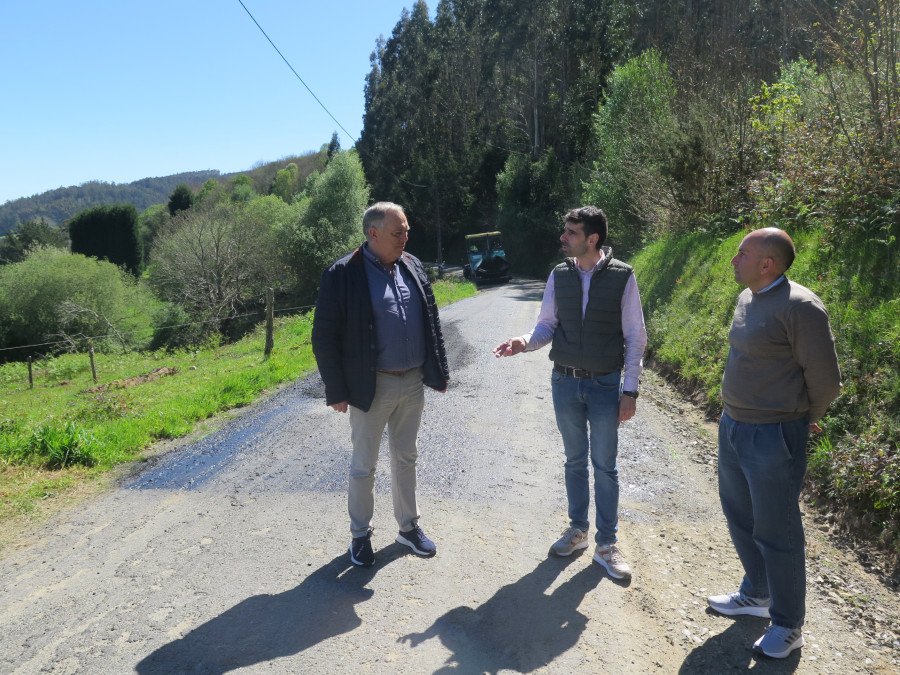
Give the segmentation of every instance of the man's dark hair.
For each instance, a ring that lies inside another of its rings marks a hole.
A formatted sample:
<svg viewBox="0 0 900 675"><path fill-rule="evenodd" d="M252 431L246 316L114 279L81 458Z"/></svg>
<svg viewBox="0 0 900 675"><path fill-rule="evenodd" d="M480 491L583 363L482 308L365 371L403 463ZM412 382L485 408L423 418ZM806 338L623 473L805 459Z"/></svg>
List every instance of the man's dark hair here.
<svg viewBox="0 0 900 675"><path fill-rule="evenodd" d="M599 234L598 242L596 246L598 251L606 241L608 234L608 222L605 213L599 208L592 206L585 206L570 210L565 217L565 222L581 223L583 232L586 238L592 234Z"/></svg>

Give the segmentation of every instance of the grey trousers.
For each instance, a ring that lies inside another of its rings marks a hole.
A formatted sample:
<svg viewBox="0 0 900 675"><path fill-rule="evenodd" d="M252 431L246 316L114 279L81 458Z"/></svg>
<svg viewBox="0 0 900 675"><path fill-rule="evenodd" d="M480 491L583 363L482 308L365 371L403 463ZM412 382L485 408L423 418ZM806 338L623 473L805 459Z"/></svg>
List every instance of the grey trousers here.
<svg viewBox="0 0 900 675"><path fill-rule="evenodd" d="M374 512L374 491L375 471L383 433L386 425L388 430L388 443L391 456L391 480L394 514L401 531L414 529L419 517L416 495L417 436L424 406L424 392L421 368L415 368L401 375L376 373L376 393L370 410L366 413L350 405L351 442L353 448L349 474L348 506L352 537L365 536L371 526Z"/></svg>

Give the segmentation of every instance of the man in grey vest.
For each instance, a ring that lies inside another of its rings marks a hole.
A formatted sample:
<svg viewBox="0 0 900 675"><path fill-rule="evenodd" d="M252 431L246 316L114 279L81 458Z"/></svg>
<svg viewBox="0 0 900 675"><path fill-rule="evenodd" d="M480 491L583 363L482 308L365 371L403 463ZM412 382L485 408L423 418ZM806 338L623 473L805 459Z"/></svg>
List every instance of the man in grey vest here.
<svg viewBox="0 0 900 675"><path fill-rule="evenodd" d="M552 553L565 557L588 546L590 487L588 460L593 467L596 526L594 559L615 579L629 579L632 572L617 544L619 489L617 467L618 424L634 417L643 355L647 339L639 293L631 266L613 258L611 248L603 246L609 230L604 211L590 205L568 211L560 239L566 260L554 269L548 280L536 326L530 333L504 341L493 350L496 357L511 356L552 344L549 356L554 363L551 379L554 408L565 451L565 483L568 500L569 526L551 548Z"/></svg>

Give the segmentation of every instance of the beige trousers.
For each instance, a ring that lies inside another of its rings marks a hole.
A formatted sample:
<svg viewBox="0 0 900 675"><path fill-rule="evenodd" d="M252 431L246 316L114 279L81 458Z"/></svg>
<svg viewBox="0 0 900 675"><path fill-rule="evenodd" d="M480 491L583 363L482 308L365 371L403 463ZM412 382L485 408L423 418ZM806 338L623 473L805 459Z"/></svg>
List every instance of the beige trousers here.
<svg viewBox="0 0 900 675"><path fill-rule="evenodd" d="M424 393L421 368L415 368L401 375L376 373L376 392L371 408L366 413L350 405L351 440L353 449L349 474L349 489L348 504L352 537L365 536L371 526L374 512L374 491L375 471L384 429L388 428L388 444L391 456L391 480L394 514L401 531L408 531L414 528L419 518L416 496L417 435L424 406Z"/></svg>

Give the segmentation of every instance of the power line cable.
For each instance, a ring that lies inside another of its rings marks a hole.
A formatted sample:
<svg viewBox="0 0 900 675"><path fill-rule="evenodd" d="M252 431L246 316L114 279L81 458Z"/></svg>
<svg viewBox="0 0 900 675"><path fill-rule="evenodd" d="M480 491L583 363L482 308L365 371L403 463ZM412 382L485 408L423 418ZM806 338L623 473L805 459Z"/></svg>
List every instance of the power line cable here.
<svg viewBox="0 0 900 675"><path fill-rule="evenodd" d="M238 0L248 15L282 59L301 83L337 125L346 133L349 138L353 139L353 135L345 129L305 82L263 29L246 6L242 0Z"/></svg>
<svg viewBox="0 0 900 675"><path fill-rule="evenodd" d="M355 146L358 140L348 131L341 124L320 100L300 76L283 54L264 30L246 6L242 0L238 0L245 11L270 44L294 74L301 83L331 118L347 135L352 140ZM381 168L398 180L413 187L422 188L429 188L432 186L413 183L395 174L386 168L382 167Z"/></svg>

